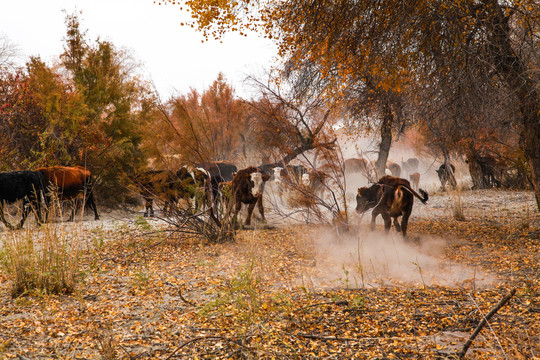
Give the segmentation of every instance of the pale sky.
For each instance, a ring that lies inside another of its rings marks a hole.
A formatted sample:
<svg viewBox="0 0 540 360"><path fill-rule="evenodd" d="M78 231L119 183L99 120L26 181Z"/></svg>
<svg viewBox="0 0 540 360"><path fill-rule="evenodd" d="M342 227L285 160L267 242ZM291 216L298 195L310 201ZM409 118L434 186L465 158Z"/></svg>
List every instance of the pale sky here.
<svg viewBox="0 0 540 360"><path fill-rule="evenodd" d="M228 34L221 42L215 41L200 42L204 39L201 34L190 28L179 26L182 19L186 20L188 15L182 13L177 5L159 5L152 0L0 0L0 33L18 48L20 56L20 64L24 64L30 55L38 55L50 65L63 51L63 42L66 32L64 9L70 14L80 10L81 30L87 30L86 38L91 45L98 38L112 42L116 47L129 49L136 60L142 63L145 73L145 79L153 81L161 96L164 100L174 93L186 94L191 87L201 91L208 87L216 79L219 72L223 72L228 81L235 87L237 95L244 97L250 97L249 88L241 84L246 75L260 74L275 63L276 49L269 41L261 38L254 34L245 37L235 34Z"/></svg>

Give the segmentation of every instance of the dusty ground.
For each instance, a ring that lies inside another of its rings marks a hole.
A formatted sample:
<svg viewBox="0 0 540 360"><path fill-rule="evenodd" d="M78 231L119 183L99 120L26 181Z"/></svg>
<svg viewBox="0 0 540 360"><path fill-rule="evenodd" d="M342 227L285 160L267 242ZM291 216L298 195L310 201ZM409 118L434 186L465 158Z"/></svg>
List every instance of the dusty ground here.
<svg viewBox="0 0 540 360"><path fill-rule="evenodd" d="M394 233L370 232L367 227L370 216L352 216L352 232L338 235L330 229L314 225L282 225L270 230L247 230L239 233L235 242L220 244L204 244L198 239L181 236L160 220L142 218L140 212L102 211L102 221L93 221L90 216L74 224L59 223L54 225L85 250L76 267L82 276L74 293L67 295L49 295L35 291L16 300L9 297L13 276L3 269L0 275L0 358L60 359L119 358L283 358L300 359L333 358L383 359L454 358L481 319L512 288L517 293L491 320L471 346L466 358L534 359L540 357L540 217L536 211L532 192L490 191L432 194L427 206L416 203L410 227L410 241L406 242ZM36 230L4 231L0 234L4 241L36 235Z"/></svg>

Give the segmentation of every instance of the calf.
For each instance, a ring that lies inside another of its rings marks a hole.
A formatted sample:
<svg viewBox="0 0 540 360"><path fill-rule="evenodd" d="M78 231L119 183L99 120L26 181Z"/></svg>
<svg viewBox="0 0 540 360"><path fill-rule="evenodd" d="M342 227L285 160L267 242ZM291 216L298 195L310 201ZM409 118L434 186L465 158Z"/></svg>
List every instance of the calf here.
<svg viewBox="0 0 540 360"><path fill-rule="evenodd" d="M4 210L4 205L14 203L19 200L23 200L23 209L22 218L17 228L22 228L30 210L34 210L33 211L39 224L41 221L41 199L44 189L43 179L41 173L36 171L16 171L12 172L4 172L0 173L0 219L8 229L14 229L16 228L5 219Z"/></svg>
<svg viewBox="0 0 540 360"><path fill-rule="evenodd" d="M282 196L285 190L292 188L301 184L303 177L308 174L308 170L302 165L287 165L284 167L273 167L273 172L269 179L273 178L277 186L277 190L278 196ZM263 170L260 172L264 174Z"/></svg>
<svg viewBox="0 0 540 360"><path fill-rule="evenodd" d="M410 174L409 177L411 183L414 190L418 190L419 186L420 178L420 173L416 172Z"/></svg>
<svg viewBox="0 0 540 360"><path fill-rule="evenodd" d="M37 171L41 173L46 191L45 198L46 204L50 205L53 193L57 193L59 200L74 200L81 195L83 196L83 210L86 205L94 211L95 220L99 220L99 216L93 193L93 179L90 171L83 167L75 167L56 166L52 167L46 167L38 168ZM74 204L69 221L73 220L76 210Z"/></svg>
<svg viewBox="0 0 540 360"><path fill-rule="evenodd" d="M391 218L393 218L396 231L401 232L405 238L407 232L408 220L412 211L415 196L425 204L428 199L428 193L421 189L419 189L421 196L410 187L410 183L405 179L398 178L390 176L384 176L375 184L368 188L364 187L358 189L356 211L362 213L373 208L372 215L371 228L374 229L376 217L380 214L383 218L386 232L388 232L391 226ZM397 219L402 216L401 225Z"/></svg>
<svg viewBox="0 0 540 360"><path fill-rule="evenodd" d="M249 226L251 221L251 218L255 205L257 205L263 221L264 219L265 221L263 199L263 195L265 183L270 179L270 175L261 173L256 167L251 167L237 171L232 181L231 189L234 203L234 217L236 218L241 208L242 204L248 205L248 213L245 224Z"/></svg>

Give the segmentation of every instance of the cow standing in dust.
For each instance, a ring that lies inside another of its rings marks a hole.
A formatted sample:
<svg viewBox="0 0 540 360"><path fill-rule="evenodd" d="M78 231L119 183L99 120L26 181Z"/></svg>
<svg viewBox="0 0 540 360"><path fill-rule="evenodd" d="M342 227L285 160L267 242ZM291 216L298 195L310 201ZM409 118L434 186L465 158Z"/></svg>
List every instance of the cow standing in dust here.
<svg viewBox="0 0 540 360"><path fill-rule="evenodd" d="M232 180L231 189L234 205L234 217L236 218L241 209L243 203L244 204L248 205L248 213L245 221L245 225L250 226L252 214L256 205L258 206L259 212L263 221L265 220L263 200L263 195L265 183L270 179L270 175L261 173L256 167L250 167L238 171Z"/></svg>
<svg viewBox="0 0 540 360"><path fill-rule="evenodd" d="M375 184L368 188L364 187L358 189L356 211L362 213L372 208L372 215L371 228L374 229L376 217L380 214L383 218L386 232L388 232L391 226L391 219L393 218L396 231L401 232L405 238L407 232L408 220L412 212L414 197L420 199L422 203L426 203L428 199L428 193L420 188L419 191L421 195L412 189L408 180L394 177L388 175L383 177ZM402 216L402 220L400 225L398 217Z"/></svg>

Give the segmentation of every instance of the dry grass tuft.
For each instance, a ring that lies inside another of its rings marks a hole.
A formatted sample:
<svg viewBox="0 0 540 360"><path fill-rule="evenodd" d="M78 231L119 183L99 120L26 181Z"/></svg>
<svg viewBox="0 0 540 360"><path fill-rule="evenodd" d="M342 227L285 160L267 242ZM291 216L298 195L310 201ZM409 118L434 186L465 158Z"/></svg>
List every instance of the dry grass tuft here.
<svg viewBox="0 0 540 360"><path fill-rule="evenodd" d="M13 231L5 236L0 264L12 281L11 296L16 297L34 292L49 294L70 293L74 290L80 274L79 266L80 248L80 241L77 233L68 233L64 228L57 224L46 224L36 229L26 229L18 231Z"/></svg>

